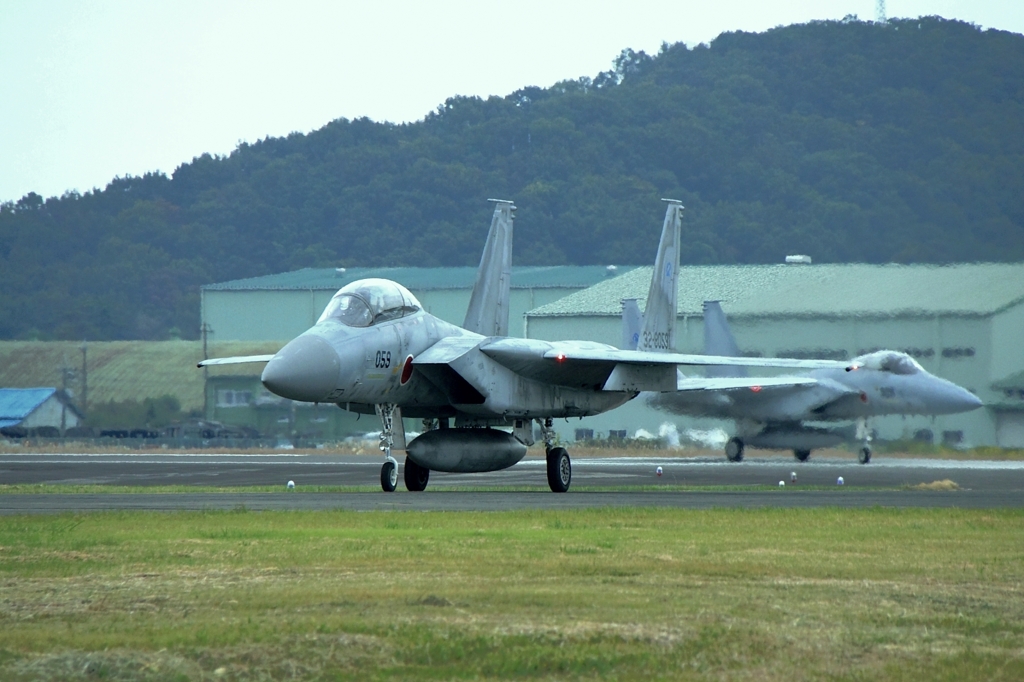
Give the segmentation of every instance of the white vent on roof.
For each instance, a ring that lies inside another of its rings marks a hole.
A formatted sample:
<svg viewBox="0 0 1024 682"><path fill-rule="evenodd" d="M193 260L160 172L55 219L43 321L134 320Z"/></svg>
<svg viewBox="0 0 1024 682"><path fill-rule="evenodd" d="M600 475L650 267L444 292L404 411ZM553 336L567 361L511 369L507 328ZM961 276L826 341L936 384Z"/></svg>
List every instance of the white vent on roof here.
<svg viewBox="0 0 1024 682"><path fill-rule="evenodd" d="M617 273L617 266L613 265L608 265L606 268L606 276L615 276Z"/></svg>
<svg viewBox="0 0 1024 682"><path fill-rule="evenodd" d="M812 263L812 258L808 255L787 255L785 259L785 263L790 264L808 264L808 265Z"/></svg>
<svg viewBox="0 0 1024 682"><path fill-rule="evenodd" d="M343 267L339 267L335 269L336 275L337 277L341 277L344 276L347 270Z"/></svg>

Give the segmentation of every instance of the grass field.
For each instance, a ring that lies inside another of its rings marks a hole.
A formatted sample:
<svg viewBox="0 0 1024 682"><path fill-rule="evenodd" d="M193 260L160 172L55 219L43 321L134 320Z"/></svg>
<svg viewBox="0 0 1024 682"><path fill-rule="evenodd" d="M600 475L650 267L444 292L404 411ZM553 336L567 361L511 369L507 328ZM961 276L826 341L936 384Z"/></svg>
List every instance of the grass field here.
<svg viewBox="0 0 1024 682"><path fill-rule="evenodd" d="M0 680L534 679L897 680L1024 679L1024 512L944 510L717 510L607 509L486 513L348 512L280 512L108 513L0 518Z"/></svg>

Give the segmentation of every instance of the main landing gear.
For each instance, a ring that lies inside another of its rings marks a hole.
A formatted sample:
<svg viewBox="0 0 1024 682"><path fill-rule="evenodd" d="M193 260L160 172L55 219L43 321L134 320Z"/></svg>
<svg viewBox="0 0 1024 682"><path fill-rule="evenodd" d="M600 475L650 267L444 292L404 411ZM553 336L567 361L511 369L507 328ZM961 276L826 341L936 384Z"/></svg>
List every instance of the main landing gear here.
<svg viewBox="0 0 1024 682"><path fill-rule="evenodd" d="M868 423L867 419L860 419L857 423L857 430L856 434L858 439L861 440L861 447L858 451L858 460L860 464L867 464L871 461L872 451L871 447L872 433Z"/></svg>
<svg viewBox="0 0 1024 682"><path fill-rule="evenodd" d="M414 492L419 492L426 489L429 478L430 470L417 464L407 456L404 465L404 480L407 490Z"/></svg>
<svg viewBox="0 0 1024 682"><path fill-rule="evenodd" d="M567 449L554 445L555 433L552 425L553 419L547 418L542 421L538 419L540 424L546 452L546 461L547 477L550 489L554 492L563 493L568 491L571 481L571 461Z"/></svg>
<svg viewBox="0 0 1024 682"><path fill-rule="evenodd" d="M743 460L744 444L743 440L737 437L733 437L726 443L725 452L728 460L732 462L740 462Z"/></svg>

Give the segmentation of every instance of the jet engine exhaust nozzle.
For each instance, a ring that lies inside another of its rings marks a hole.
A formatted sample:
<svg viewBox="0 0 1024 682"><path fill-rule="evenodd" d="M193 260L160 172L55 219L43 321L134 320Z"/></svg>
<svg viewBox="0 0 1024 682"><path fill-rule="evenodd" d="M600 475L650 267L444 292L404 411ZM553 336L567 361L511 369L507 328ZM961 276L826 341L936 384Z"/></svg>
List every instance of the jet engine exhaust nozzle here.
<svg viewBox="0 0 1024 682"><path fill-rule="evenodd" d="M331 345L319 336L302 335L288 343L268 362L261 376L262 383L270 391L279 396L293 400L308 402L318 402L324 400L336 387L340 369L340 358Z"/></svg>

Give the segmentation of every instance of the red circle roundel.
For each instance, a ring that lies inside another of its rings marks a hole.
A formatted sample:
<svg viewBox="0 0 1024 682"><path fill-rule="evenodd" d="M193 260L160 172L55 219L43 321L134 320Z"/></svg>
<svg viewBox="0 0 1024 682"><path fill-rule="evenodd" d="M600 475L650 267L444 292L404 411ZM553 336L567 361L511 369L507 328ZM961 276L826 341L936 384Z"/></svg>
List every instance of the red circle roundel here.
<svg viewBox="0 0 1024 682"><path fill-rule="evenodd" d="M413 370L413 356L409 354L404 363L400 378L401 385L405 385L410 380Z"/></svg>

